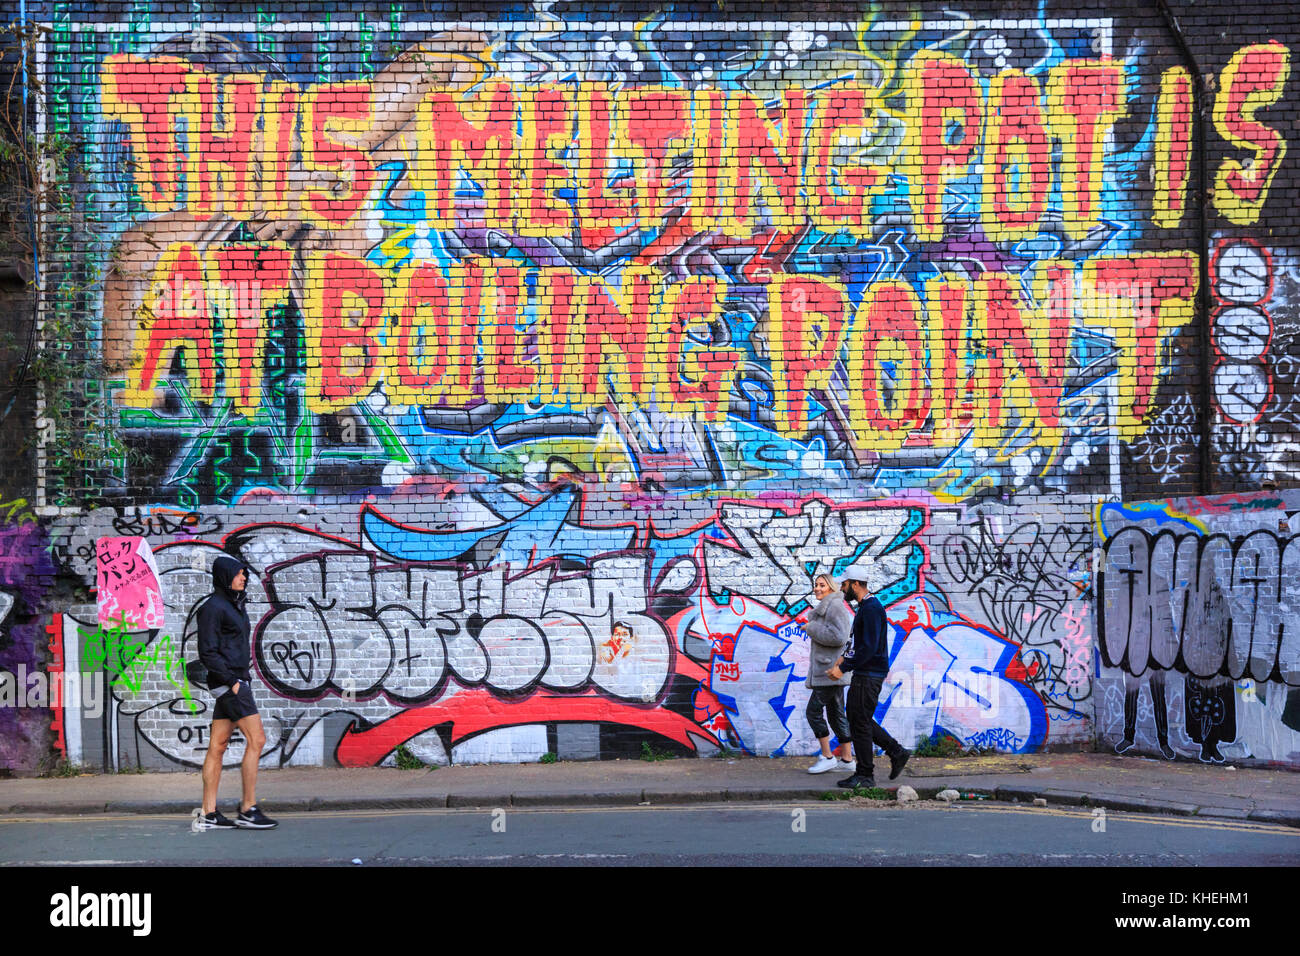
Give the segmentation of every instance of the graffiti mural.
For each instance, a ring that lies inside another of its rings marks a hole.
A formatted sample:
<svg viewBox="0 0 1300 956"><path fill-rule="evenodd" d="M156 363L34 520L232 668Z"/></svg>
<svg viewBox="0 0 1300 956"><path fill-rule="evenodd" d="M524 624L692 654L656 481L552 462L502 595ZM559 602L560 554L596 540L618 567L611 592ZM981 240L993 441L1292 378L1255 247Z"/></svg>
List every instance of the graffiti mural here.
<svg viewBox="0 0 1300 956"><path fill-rule="evenodd" d="M1294 764L1300 756L1300 630L1293 619L1300 604L1293 592L1300 581L1300 539L1289 530L1300 499L1290 492L1171 500L1135 505L1102 505L1097 514L1098 529L1104 543L1104 559L1097 578L1099 599L1098 648L1104 666L1098 716L1099 732L1122 753L1139 746L1151 752L1148 734L1154 729L1155 749L1170 760L1180 753L1208 762L1247 757Z"/></svg>
<svg viewBox="0 0 1300 956"><path fill-rule="evenodd" d="M1137 439L1161 412L1155 398L1197 291L1196 253L1141 251L1122 189L1143 157L1101 145L1149 91L1129 78L1137 64L1104 47L1110 22L1049 21L977 30L967 21L727 25L661 15L611 30L545 13L538 21L437 30L409 20L394 6L383 57L373 31L346 36L346 58L327 50L328 23L276 22L274 34L242 24L160 36L127 21L75 36L99 94L65 106L96 145L94 205L112 261L99 305L114 414L128 454L106 480L110 498L147 473L159 498L188 509L270 489L302 495L396 489L430 475L491 482L574 476L591 483L695 494L757 490L772 480L866 482L887 493L909 486L960 499L990 487L1116 492L1113 475L1083 466ZM1153 111L1147 138L1175 152L1185 130L1168 110ZM1170 180L1158 223L1176 224L1180 180Z"/></svg>
<svg viewBox="0 0 1300 956"><path fill-rule="evenodd" d="M970 620L983 623L1018 649L1009 667L1019 680L1032 689L1042 702L1055 740L1077 740L1091 732L1094 662L1089 614L1090 604L1092 531L1070 507L1052 511L1041 507L1031 515L1011 509L993 509L984 507L950 529L944 539L942 569L935 579Z"/></svg>
<svg viewBox="0 0 1300 956"><path fill-rule="evenodd" d="M809 754L806 618L814 576L869 562L890 621L890 669L876 718L904 744L938 733L1009 753L1090 745L1099 732L1123 750L1283 759L1289 638L1284 629L1290 535L1252 538L1239 574L1237 528L1169 527L1120 502L1192 493L1199 465L1252 489L1291 470L1299 434L1295 255L1259 226L1290 189L1282 118L1291 47L1253 34L1214 62L1211 182L1198 182L1192 74L1143 18L1041 2L958 10L928 3L897 17L869 4L814 22L732 5L502 5L491 21L446 4L262 5L195 3L188 21L146 0L126 5L28 4L44 32L32 58L40 134L70 148L47 241L44 315L80 315L89 324L85 414L105 454L63 455L54 413L41 419L37 504L65 508L48 519L48 553L61 573L95 593L49 622L49 665L105 687L104 713L64 708L68 758L107 766L194 767L203 761L211 700L182 681L214 555L232 553L248 564L256 697L267 729L266 764L382 764L401 746L428 763L636 755L646 742L679 753ZM1180 568L1207 568L1205 582L1177 580L1190 609L1175 621L1155 594ZM1198 196L1209 192L1216 220L1207 258L1192 239ZM1189 650L1209 607L1224 633ZM1255 577L1257 619L1240 620Z"/></svg>
<svg viewBox="0 0 1300 956"><path fill-rule="evenodd" d="M1087 586L1052 580L1027 540L1001 541L1002 554L1017 555L1023 568L1003 573L1044 605L1020 614L1011 635L988 622L968 576L954 587L932 561L934 500L923 496L842 505L817 497L764 503L722 502L710 519L672 538L645 527L593 528L585 524L570 487L537 501L481 495L445 528L420 527L409 521L420 503L392 515L365 504L339 532L256 519L219 534L156 534L152 548L163 594L165 627L111 634L113 645L130 649L115 659L94 607L74 608L62 618L63 666L82 674L103 673L112 700L102 723L69 713L85 752L119 766L195 766L202 762L209 698L182 682L183 661L196 657L196 607L211 590L210 563L220 553L235 554L254 570L248 588L258 703L269 734L264 761L371 765L405 745L430 762L530 758L567 749L578 736L598 755L636 754L642 740L660 739L690 753L709 753L723 746L760 754L801 754L817 748L804 716L809 643L802 630L814 579L868 558L878 571L872 587L889 609L891 667L877 718L905 739L950 732L969 744L1017 752L1088 738L1092 725L1078 708L1091 697L1089 653L1061 629L1082 625L1056 594ZM145 519L140 524L164 532L184 527Z"/></svg>

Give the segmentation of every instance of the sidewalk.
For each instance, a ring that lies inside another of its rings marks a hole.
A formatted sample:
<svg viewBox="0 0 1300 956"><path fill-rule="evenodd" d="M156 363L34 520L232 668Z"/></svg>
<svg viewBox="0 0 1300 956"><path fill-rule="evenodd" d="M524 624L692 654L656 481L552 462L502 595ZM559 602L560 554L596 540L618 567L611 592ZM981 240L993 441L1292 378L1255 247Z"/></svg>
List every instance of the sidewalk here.
<svg viewBox="0 0 1300 956"><path fill-rule="evenodd" d="M433 770L294 768L261 771L258 780L258 799L269 812L430 808L548 807L820 800L845 774L834 771L817 776L806 774L809 758L737 758L634 760L515 765L461 765ZM1103 754L1072 753L949 759L913 758L898 780L888 781L888 759L876 758L877 784L893 796L900 785L910 786L925 800L948 788L994 800L1026 803L1042 797L1052 806L1080 806L1300 826L1300 774L1287 770L1242 769ZM188 815L200 802L199 773L89 775L71 778L0 779L0 814L172 813ZM228 809L239 797L239 772L234 767L223 773L220 805Z"/></svg>

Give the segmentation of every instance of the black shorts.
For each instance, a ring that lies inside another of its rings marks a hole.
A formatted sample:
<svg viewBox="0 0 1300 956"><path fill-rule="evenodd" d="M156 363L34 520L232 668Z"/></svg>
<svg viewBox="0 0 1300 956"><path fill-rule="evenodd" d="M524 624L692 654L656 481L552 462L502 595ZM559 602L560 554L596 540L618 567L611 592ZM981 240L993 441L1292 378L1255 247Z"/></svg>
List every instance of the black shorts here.
<svg viewBox="0 0 1300 956"><path fill-rule="evenodd" d="M235 722L257 714L258 710L254 701L250 681L244 680L239 682L239 692L228 691L216 700L213 712L213 720L222 719Z"/></svg>

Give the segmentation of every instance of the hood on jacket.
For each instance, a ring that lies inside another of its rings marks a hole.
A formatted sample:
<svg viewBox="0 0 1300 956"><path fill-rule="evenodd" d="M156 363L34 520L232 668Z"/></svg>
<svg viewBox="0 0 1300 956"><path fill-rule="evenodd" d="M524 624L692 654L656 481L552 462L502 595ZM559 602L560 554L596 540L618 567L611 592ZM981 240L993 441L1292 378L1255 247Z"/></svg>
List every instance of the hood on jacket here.
<svg viewBox="0 0 1300 956"><path fill-rule="evenodd" d="M212 577L214 589L233 599L238 599L244 597L244 592L238 592L231 589L232 582L241 570L248 572L247 566L233 556L221 555L214 562L212 566Z"/></svg>

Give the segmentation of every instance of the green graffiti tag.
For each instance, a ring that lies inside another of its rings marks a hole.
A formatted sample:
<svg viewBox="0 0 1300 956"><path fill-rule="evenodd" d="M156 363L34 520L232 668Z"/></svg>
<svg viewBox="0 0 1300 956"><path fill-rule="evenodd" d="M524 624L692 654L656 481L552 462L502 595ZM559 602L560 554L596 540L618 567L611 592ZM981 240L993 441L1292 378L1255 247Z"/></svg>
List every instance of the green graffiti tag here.
<svg viewBox="0 0 1300 956"><path fill-rule="evenodd" d="M81 660L81 670L93 672L103 670L115 676L111 686L134 695L140 692L146 675L150 668L161 665L164 677L181 692L192 713L199 713L199 706L193 699L183 661L178 653L179 647L172 637L163 635L151 643L146 636L129 634L124 616L106 627L101 621L95 629L78 627L78 632L84 641Z"/></svg>

